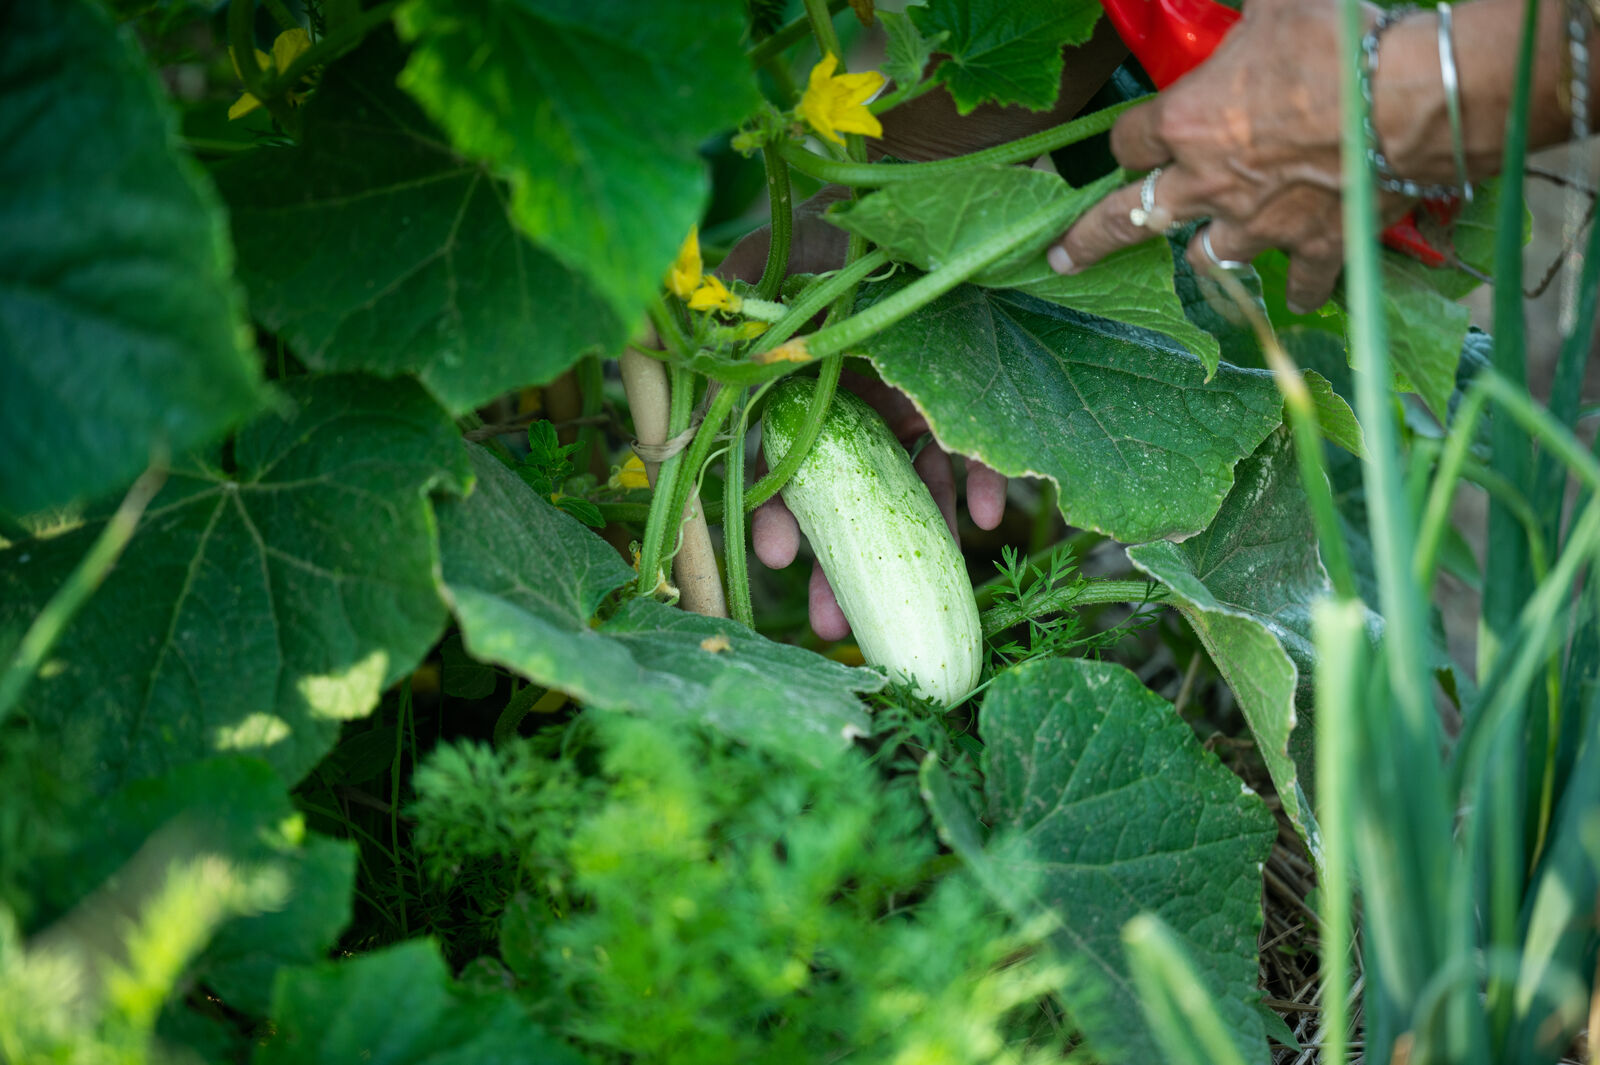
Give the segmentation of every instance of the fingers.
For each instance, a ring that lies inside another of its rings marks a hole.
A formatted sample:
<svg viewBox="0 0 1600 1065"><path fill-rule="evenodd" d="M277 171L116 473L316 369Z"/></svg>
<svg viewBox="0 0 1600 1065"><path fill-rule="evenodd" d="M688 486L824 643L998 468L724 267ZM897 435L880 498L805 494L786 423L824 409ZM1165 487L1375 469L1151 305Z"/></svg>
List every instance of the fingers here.
<svg viewBox="0 0 1600 1065"><path fill-rule="evenodd" d="M1078 273L1116 251L1147 241L1159 235L1172 224L1212 213L1210 205L1200 193L1200 189L1185 169L1176 166L1161 172L1154 190L1155 209L1146 224L1135 224L1133 212L1142 207L1143 182L1127 185L1109 194L1077 220L1048 252L1047 258L1055 272L1067 274Z"/></svg>
<svg viewBox="0 0 1600 1065"><path fill-rule="evenodd" d="M1007 478L974 458L966 458L967 476L966 487L967 508L973 523L981 529L992 530L999 525L1004 515L1006 495Z"/></svg>
<svg viewBox="0 0 1600 1065"><path fill-rule="evenodd" d="M1301 254L1291 259L1287 275L1286 300L1290 311L1297 314L1308 314L1320 307L1331 297L1342 268L1342 259L1338 254L1319 256Z"/></svg>
<svg viewBox="0 0 1600 1065"><path fill-rule="evenodd" d="M841 640L850 634L850 626L838 604L827 578L820 564L813 564L808 593L808 605L811 627L818 637L825 641Z"/></svg>
<svg viewBox="0 0 1600 1065"><path fill-rule="evenodd" d="M774 496L756 509L751 518L751 540L753 552L761 563L771 569L782 569L793 563L798 554L800 535L797 522L780 497Z"/></svg>
<svg viewBox="0 0 1600 1065"><path fill-rule="evenodd" d="M1160 134L1161 113L1164 101L1159 95L1155 100L1131 109L1118 118L1111 132L1111 149L1118 162L1127 169L1146 170L1166 164L1175 156Z"/></svg>
<svg viewBox="0 0 1600 1065"><path fill-rule="evenodd" d="M957 537L954 476L948 454L935 442L930 442L917 457L913 464L918 474L927 486L935 502L946 521L952 536Z"/></svg>
<svg viewBox="0 0 1600 1065"><path fill-rule="evenodd" d="M1268 246L1222 221L1213 221L1197 229L1187 248L1186 259L1198 277L1210 277L1214 270L1223 269L1205 253L1205 239L1209 237L1211 249L1219 260L1231 263L1248 263Z"/></svg>

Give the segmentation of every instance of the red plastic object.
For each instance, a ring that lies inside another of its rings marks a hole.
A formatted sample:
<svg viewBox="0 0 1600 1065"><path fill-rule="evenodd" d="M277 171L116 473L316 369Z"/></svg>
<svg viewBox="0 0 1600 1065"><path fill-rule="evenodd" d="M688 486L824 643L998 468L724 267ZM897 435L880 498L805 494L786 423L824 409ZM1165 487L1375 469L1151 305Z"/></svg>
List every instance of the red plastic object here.
<svg viewBox="0 0 1600 1065"><path fill-rule="evenodd" d="M1164 89L1209 57L1241 17L1241 13L1214 0L1101 0L1107 15L1122 39L1158 88ZM1444 266L1448 259L1446 252L1430 243L1418 225L1418 209L1423 209L1440 225L1449 225L1459 209L1459 201L1423 201L1404 218L1385 229L1381 236L1384 245L1432 267Z"/></svg>

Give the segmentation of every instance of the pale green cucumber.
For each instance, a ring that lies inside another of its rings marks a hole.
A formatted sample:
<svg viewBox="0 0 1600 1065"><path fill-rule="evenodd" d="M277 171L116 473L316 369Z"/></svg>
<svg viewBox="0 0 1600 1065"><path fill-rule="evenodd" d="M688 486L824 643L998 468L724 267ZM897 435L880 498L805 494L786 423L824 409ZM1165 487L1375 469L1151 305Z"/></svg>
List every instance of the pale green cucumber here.
<svg viewBox="0 0 1600 1065"><path fill-rule="evenodd" d="M977 684L982 664L982 632L972 588L959 549L927 488L915 472L909 456L877 413L855 395L840 390L834 397L814 446L781 493L821 564L866 661L915 686L921 694L946 706L960 701ZM814 381L790 379L772 389L762 421L763 450L769 465L775 465L788 450L803 424L814 389Z"/></svg>

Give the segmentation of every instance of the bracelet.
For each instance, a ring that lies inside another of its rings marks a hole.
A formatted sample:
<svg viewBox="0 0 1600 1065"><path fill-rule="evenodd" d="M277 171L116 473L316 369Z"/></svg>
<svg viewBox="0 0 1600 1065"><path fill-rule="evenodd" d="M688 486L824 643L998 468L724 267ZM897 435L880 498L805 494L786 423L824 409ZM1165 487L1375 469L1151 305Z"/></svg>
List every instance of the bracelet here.
<svg viewBox="0 0 1600 1065"><path fill-rule="evenodd" d="M1452 150L1458 182L1462 191L1462 198L1469 203L1473 200L1473 190L1467 175L1459 80L1454 54L1452 10L1450 4L1442 0L1437 4L1438 24L1438 47L1443 87L1452 140Z"/></svg>
<svg viewBox="0 0 1600 1065"><path fill-rule="evenodd" d="M1460 197L1466 192L1464 188L1441 184L1425 184L1397 176L1380 149L1376 129L1372 118L1373 102L1372 79L1377 70L1379 39L1384 31L1417 9L1411 5L1383 11L1361 42L1361 62L1357 73L1365 105L1363 123L1366 136L1368 161L1375 172L1378 186L1383 190L1402 194L1408 198L1438 200Z"/></svg>

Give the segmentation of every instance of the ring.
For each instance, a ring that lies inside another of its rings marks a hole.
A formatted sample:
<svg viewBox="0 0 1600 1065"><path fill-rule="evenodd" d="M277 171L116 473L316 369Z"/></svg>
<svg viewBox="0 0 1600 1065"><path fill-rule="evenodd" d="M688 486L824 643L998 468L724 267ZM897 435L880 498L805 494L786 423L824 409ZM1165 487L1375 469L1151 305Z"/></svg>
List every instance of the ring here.
<svg viewBox="0 0 1600 1065"><path fill-rule="evenodd" d="M1216 268L1227 271L1240 271L1249 269L1251 264L1245 261L1221 259L1213 249L1210 235L1210 225L1209 223L1199 229L1200 240L1203 252L1209 260Z"/></svg>
<svg viewBox="0 0 1600 1065"><path fill-rule="evenodd" d="M1155 185L1163 171L1163 167L1156 167L1145 176L1140 191L1140 206L1129 210L1129 220L1134 226L1144 228L1156 209L1155 198Z"/></svg>

